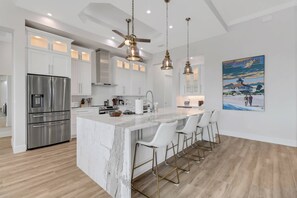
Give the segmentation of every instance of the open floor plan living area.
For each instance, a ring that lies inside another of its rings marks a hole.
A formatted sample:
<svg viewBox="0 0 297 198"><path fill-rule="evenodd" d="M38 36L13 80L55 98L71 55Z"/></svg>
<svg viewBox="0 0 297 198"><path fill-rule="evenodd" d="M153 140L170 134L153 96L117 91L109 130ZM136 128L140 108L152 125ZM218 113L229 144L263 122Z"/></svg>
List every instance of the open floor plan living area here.
<svg viewBox="0 0 297 198"><path fill-rule="evenodd" d="M297 0L140 0L62 0L58 1L40 0L2 0L0 6L0 198L226 198L297 198Z"/></svg>

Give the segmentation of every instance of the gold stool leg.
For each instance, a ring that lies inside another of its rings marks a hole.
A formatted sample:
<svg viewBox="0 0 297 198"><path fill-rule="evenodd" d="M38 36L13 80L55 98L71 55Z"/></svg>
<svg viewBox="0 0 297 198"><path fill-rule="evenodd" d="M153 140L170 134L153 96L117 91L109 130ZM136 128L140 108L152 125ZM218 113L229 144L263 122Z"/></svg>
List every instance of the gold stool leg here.
<svg viewBox="0 0 297 198"><path fill-rule="evenodd" d="M157 178L157 190L158 198L160 198L160 191L159 180L158 165L157 156L157 152L155 148L153 148L153 152L155 153L155 162L156 166L155 167Z"/></svg>
<svg viewBox="0 0 297 198"><path fill-rule="evenodd" d="M211 151L213 150L212 141L210 134L209 126L207 126L208 134L209 138L209 142Z"/></svg>
<svg viewBox="0 0 297 198"><path fill-rule="evenodd" d="M175 185L179 185L180 181L179 176L177 162L177 158L174 146L173 148L173 152L175 161L175 167L177 179L177 184ZM172 147L174 145L172 141Z"/></svg>
<svg viewBox="0 0 297 198"><path fill-rule="evenodd" d="M221 143L220 135L218 125L217 121L216 123L216 126L219 140L219 143Z"/></svg>

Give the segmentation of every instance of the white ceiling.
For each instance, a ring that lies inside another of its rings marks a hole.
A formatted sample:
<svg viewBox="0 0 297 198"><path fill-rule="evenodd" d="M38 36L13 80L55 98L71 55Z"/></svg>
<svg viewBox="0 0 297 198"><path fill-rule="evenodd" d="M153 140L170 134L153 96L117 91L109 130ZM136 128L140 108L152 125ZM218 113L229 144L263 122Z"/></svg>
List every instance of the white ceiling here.
<svg viewBox="0 0 297 198"><path fill-rule="evenodd" d="M190 26L191 32L191 42L202 40L226 33L227 29L225 25L232 25L256 16L258 16L262 13L267 14L267 10L277 11L277 8L283 8L293 6L292 0L172 0L169 5L169 24L174 26L169 32L170 39L170 48L182 46L186 44L186 26L185 17L192 17ZM16 0L16 5L23 8L44 16L49 12L53 14L52 18L62 22L81 29L109 40L114 37L117 45L122 42L122 38L113 33L111 30L116 29L126 34L126 24L125 19L130 16L131 10L131 0L54 0L50 1L46 0ZM152 43L148 44L140 43L138 47L143 47L145 52L156 53L165 50L165 2L162 0L143 0L141 1L135 0L136 14L135 34L139 37L152 39ZM151 14L146 14L147 9L151 9ZM209 1L213 6L209 6Z"/></svg>

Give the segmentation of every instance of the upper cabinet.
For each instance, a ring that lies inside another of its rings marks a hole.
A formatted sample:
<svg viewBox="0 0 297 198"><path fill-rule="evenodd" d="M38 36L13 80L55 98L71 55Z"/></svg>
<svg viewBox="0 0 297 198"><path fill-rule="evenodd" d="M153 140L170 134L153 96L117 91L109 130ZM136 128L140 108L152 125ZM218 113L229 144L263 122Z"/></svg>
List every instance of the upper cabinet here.
<svg viewBox="0 0 297 198"><path fill-rule="evenodd" d="M130 62L123 58L118 57L114 57L113 56L112 61L114 68L114 80L117 85L115 89L115 95L120 96L141 96L145 94L146 90L146 64L137 62Z"/></svg>
<svg viewBox="0 0 297 198"><path fill-rule="evenodd" d="M71 52L71 58L73 59L82 61L87 62L91 62L91 52L93 52L89 49L84 48L72 45Z"/></svg>
<svg viewBox="0 0 297 198"><path fill-rule="evenodd" d="M193 71L193 75L184 75L182 70L180 73L180 94L184 96L196 96L203 95L203 79L202 71L203 73L202 66L200 65L196 65L192 66Z"/></svg>
<svg viewBox="0 0 297 198"><path fill-rule="evenodd" d="M27 35L27 57L28 73L35 74L47 75L67 77L71 78L71 61L70 54L71 44L72 40L59 36L38 30L26 27Z"/></svg>

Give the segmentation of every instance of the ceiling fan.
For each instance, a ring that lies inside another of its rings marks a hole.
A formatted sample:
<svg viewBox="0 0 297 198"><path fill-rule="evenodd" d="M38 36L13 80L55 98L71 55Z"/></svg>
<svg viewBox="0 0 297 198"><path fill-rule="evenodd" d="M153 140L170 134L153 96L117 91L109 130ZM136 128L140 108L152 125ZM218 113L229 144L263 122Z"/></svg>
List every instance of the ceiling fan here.
<svg viewBox="0 0 297 198"><path fill-rule="evenodd" d="M125 45L129 46L132 41L135 42L142 42L149 43L152 41L149 39L139 38L138 39L134 33L134 0L132 2L132 20L130 19L126 19L127 25L127 35L125 35L117 30L112 30L112 31L125 39L124 42L119 45L118 48L122 48ZM130 22L132 22L132 34L130 34Z"/></svg>

